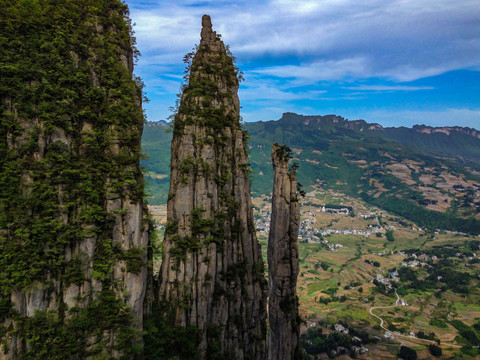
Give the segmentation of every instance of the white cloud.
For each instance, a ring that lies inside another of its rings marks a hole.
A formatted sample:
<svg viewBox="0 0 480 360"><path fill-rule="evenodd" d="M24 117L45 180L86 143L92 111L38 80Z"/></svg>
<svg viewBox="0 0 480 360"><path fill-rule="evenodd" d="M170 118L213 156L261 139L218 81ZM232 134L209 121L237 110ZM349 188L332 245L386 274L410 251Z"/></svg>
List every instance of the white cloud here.
<svg viewBox="0 0 480 360"><path fill-rule="evenodd" d="M366 76L385 76L395 80L406 81L439 74L454 69L480 67L480 7L477 0L439 0L432 2L413 0L374 0L368 1L346 0L329 0L325 1L311 0L277 0L261 2L246 1L240 2L205 2L194 7L191 1L168 2L164 1L148 1L148 8L137 0L129 0L139 45L146 58L141 60L140 67L150 62L148 58L155 55L165 64L172 60L167 54L175 54L176 58L188 51L199 40L200 18L203 13L211 14L215 30L222 33L236 55L245 60L252 58L276 55L295 56L305 59L300 66L308 68L317 63L333 64L351 61L351 59L363 59L363 66L367 67ZM351 69L346 75L362 76L362 69ZM343 71L336 71L336 75L341 76Z"/></svg>
<svg viewBox="0 0 480 360"><path fill-rule="evenodd" d="M277 66L254 70L251 72L265 75L269 75L282 78L290 78L294 79L293 84L298 85L311 84L327 80L336 80L346 78L365 78L371 76L371 71L364 58L347 58L339 60L323 60L314 62L309 64L295 65Z"/></svg>
<svg viewBox="0 0 480 360"><path fill-rule="evenodd" d="M315 100L320 98L327 91L323 90L316 90L296 92L282 90L281 88L268 84L266 81L265 84L260 84L262 85L240 88L239 93L242 102L246 101L257 100L267 100L290 101L306 99Z"/></svg>
<svg viewBox="0 0 480 360"><path fill-rule="evenodd" d="M153 91L157 94L171 93L168 98L173 98L178 90L173 74L182 75L183 69L182 58L200 39L201 14L209 13L212 17L214 30L220 33L237 57L240 67L246 71L247 82L240 90L241 102L245 104L264 102L267 108L280 109L302 99L330 100L361 97L370 92L435 90L428 86L413 86L403 83L460 69L480 70L480 7L477 0L438 0L434 1L416 0L285 0L247 1L205 0L201 2L190 0L127 0L135 27L138 46L143 55L139 61L136 72L146 80L148 92ZM349 94L327 94L323 88L312 89L325 81L339 81L345 90L355 91ZM360 79L374 79L379 85L345 85L349 81L353 82ZM465 110L457 110L457 120L472 119L477 115ZM400 114L406 119L419 119L416 112ZM453 109L438 116L454 116ZM296 104L295 111L308 110ZM389 86L382 85L382 80L388 80ZM258 110L247 109L251 115ZM157 103L149 108L160 108ZM368 113L360 116L366 118Z"/></svg>
<svg viewBox="0 0 480 360"><path fill-rule="evenodd" d="M427 86L412 86L394 85L388 86L390 85L361 85L357 86L351 87L346 87L344 88L349 90L366 91L408 91L429 90L433 90L434 88L435 87Z"/></svg>
<svg viewBox="0 0 480 360"><path fill-rule="evenodd" d="M146 88L145 90L150 93L161 94L168 94L177 93L179 90L181 85L181 81L171 80L163 78L155 78L151 79L145 81Z"/></svg>

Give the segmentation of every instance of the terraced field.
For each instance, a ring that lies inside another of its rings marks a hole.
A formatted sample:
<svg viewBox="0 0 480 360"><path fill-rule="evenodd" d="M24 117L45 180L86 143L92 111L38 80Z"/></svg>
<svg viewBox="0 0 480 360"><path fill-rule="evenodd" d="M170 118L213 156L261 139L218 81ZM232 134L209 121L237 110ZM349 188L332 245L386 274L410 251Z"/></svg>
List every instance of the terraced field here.
<svg viewBox="0 0 480 360"><path fill-rule="evenodd" d="M303 235L299 238L299 252L300 270L297 289L301 314L306 326L322 320L332 324L342 320L383 339L385 331L379 327L379 320L370 315L369 309L376 306L388 306L395 303L396 297L394 293L386 294L380 292L372 280L378 276L388 277L392 270L399 269L409 256L408 251L414 249L419 254L432 249L441 249L457 245L461 248L467 243L476 239L469 235L446 233L433 233L423 230L416 224L340 193L325 190L308 192L301 207ZM435 334L441 343L451 343L463 346L465 341L450 321L458 320L471 327L480 320L480 295L477 278L471 281L469 294L461 294L445 288L440 294L433 289L403 289L400 281L399 295L409 305L374 311L385 320L385 327L391 326L407 333ZM399 343L384 342L370 347L369 358L382 359L395 359ZM400 338L401 343L416 349L419 360L432 358L426 347L427 341L413 338ZM262 196L253 200L257 220L268 222L269 198ZM478 263L469 264L466 260L454 256L455 269L478 277L480 267ZM339 215L321 211L325 204L352 206L353 215ZM151 207L151 211L160 226L165 217L165 206ZM261 244L265 262L268 236L259 232L257 236ZM421 266L411 267L421 277L428 276L427 271ZM460 350L444 345L444 354L458 354ZM340 234L347 230L361 230L369 235ZM318 232L327 229L335 229L339 232L323 236ZM386 231L393 231L394 241L387 241ZM337 245L333 252L328 245Z"/></svg>

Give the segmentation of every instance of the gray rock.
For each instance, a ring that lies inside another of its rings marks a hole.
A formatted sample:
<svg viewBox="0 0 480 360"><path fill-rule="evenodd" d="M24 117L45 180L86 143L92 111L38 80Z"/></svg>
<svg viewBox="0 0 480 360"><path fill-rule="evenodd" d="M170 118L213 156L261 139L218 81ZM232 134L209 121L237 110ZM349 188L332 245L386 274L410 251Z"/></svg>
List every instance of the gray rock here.
<svg viewBox="0 0 480 360"><path fill-rule="evenodd" d="M200 334L199 352L204 359L209 346L215 342L219 343L220 355L239 359L265 359L266 317L266 290L260 246L255 236L247 166L248 162L243 134L239 121L238 82L232 60L228 57L224 44L212 30L210 17L205 15L202 19L201 43L192 63L188 86L183 93L178 113L175 117L172 144L170 187L167 209L167 228L163 246L163 256L160 274L158 298L161 304L171 304L169 317L173 318L172 326L197 326Z"/></svg>
<svg viewBox="0 0 480 360"><path fill-rule="evenodd" d="M126 326L140 334L143 326L144 300L147 284L147 266L148 228L143 202L133 188L142 187L143 180L138 159L143 122L141 106L141 91L135 87L131 79L133 68L133 52L126 28L121 29L124 18L123 10L111 8L107 15L122 21L113 21L106 26L98 23L98 18L86 8L82 24L73 25L61 22L52 15L51 27L74 38L79 35L77 26L91 26L92 37L81 37L87 43L79 45L69 43L70 52L59 52L59 63L75 76L87 79L85 87L96 86L106 98L92 107L90 103L73 102L69 94L76 90L75 85L64 81L64 73L55 71L59 66L45 63L43 50L31 49L29 60L50 75L41 80L46 89L44 94L38 82L30 81L32 95L22 95L15 98L4 98L5 90L0 95L0 101L10 111L15 127L2 124L0 130L5 136L1 155L9 154L0 171L14 165L23 167L12 184L18 184L18 189L10 192L22 194L25 204L31 204L36 197L48 200L49 213L44 220L46 229L49 222L59 224L48 239L30 224L45 216L41 205L31 206L11 202L2 194L0 209L7 214L8 222L3 221L0 230L0 243L2 251L19 248L29 253L29 246L40 244L37 258L21 259L26 273L33 267L38 268L31 283L24 284L2 268L1 278L11 289L2 289L0 297L9 296L12 310L5 319L0 318L0 360L23 358L26 351L46 339L47 331L39 338L25 333L25 324L36 324L30 319L45 311L60 326L65 326L76 313L68 311L73 308L84 309L97 300L100 292L106 289L113 290L117 300L125 304L124 312L132 315ZM123 350L117 346L121 330L96 328L85 332L81 352L92 348L92 358L101 353L110 358L124 357ZM123 86L116 89L110 84L106 84L104 75L96 72L104 65L105 57L126 68L121 78L114 81ZM119 253L140 248L141 268L130 271ZM46 158L49 151L62 155L65 166L58 171L45 171L45 163L56 161ZM39 115L50 110L39 110L39 99L53 99L47 107L56 108L55 117ZM129 107L128 114L121 118L110 118L115 112L107 116L112 105ZM91 182L100 200L89 200L81 181ZM100 207L105 219L84 220L86 210L96 210ZM95 264L107 256L104 277L94 276ZM90 166L104 158L106 170L115 165L111 173L99 173ZM47 41L46 30L39 25L37 42ZM94 155L88 152L89 143L102 138ZM70 284L66 273L70 268L77 276L74 283ZM64 84L66 92L50 93L60 82ZM29 143L34 144L29 151L14 152ZM115 50L108 55L109 46L108 41L113 41ZM69 185L63 172L75 178ZM37 109L39 114L22 110L29 107ZM32 43L25 40L25 55ZM63 5L59 4L53 11L58 15ZM111 97L108 93L121 91L125 93ZM125 158L121 155L131 155L131 161L127 165ZM49 252L59 258L44 259ZM60 113L59 104L65 104L65 113ZM30 26L27 19L18 28ZM1 253L8 259L16 250L11 250L12 254ZM87 109L88 117L79 115ZM112 252L102 253L103 246ZM53 343L64 339L48 339ZM48 359L49 353L38 356ZM47 189L40 187L45 183L49 184ZM27 99L31 98L32 104L27 104ZM97 343L101 349L93 349ZM29 354L29 359L38 354Z"/></svg>
<svg viewBox="0 0 480 360"><path fill-rule="evenodd" d="M295 170L289 170L287 153L277 144L273 144L272 158L274 173L274 184L272 198L272 213L268 245L269 289L269 322L268 351L268 360L285 360L300 359L299 342L299 336L298 299L296 295L296 284L299 271L298 250L297 240L299 231L299 222L300 216L297 195L297 186Z"/></svg>
<svg viewBox="0 0 480 360"><path fill-rule="evenodd" d="M212 30L212 26L211 19L209 15L202 15L202 20L201 41L205 43L214 43L216 39L216 34L217 33Z"/></svg>

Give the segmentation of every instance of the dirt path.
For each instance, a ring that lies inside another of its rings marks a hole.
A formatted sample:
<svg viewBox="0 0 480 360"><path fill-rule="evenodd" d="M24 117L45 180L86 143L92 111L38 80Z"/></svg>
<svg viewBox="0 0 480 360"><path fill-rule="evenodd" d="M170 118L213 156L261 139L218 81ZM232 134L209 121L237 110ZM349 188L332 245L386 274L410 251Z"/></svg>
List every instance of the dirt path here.
<svg viewBox="0 0 480 360"><path fill-rule="evenodd" d="M437 346L437 342L432 340L422 339L415 337L399 334L401 333L391 331L384 326L384 320L379 316L374 314L372 310L381 309L389 309L394 308L399 306L400 297L399 296L397 292L395 290L395 294L397 298L395 305L379 307L373 307L369 309L369 313L374 317L380 320L380 326L383 330L387 331L393 335L394 337L405 338L411 340L413 339L422 342L430 344L436 344ZM448 343L442 343L439 345L449 347L461 348L462 346L457 345Z"/></svg>

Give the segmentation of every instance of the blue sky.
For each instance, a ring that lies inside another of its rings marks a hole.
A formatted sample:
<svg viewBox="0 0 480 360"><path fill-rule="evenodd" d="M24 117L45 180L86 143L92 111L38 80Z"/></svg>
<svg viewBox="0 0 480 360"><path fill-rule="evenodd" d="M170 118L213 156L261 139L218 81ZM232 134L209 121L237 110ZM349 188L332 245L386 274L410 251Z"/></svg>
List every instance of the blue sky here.
<svg viewBox="0 0 480 360"><path fill-rule="evenodd" d="M169 108L173 105L182 80L184 65L181 58L199 42L202 14L211 14L213 27L230 47L245 78L239 90L243 118L247 121L272 120L280 118L283 112L294 112L306 115L336 114L350 119L364 119L369 122L377 122L385 126L410 126L418 123L434 126L456 125L480 128L480 4L478 0L276 0L262 1L126 0L129 5L138 47L142 54L134 71L143 78L150 103L144 105L148 120L153 121L168 118Z"/></svg>

